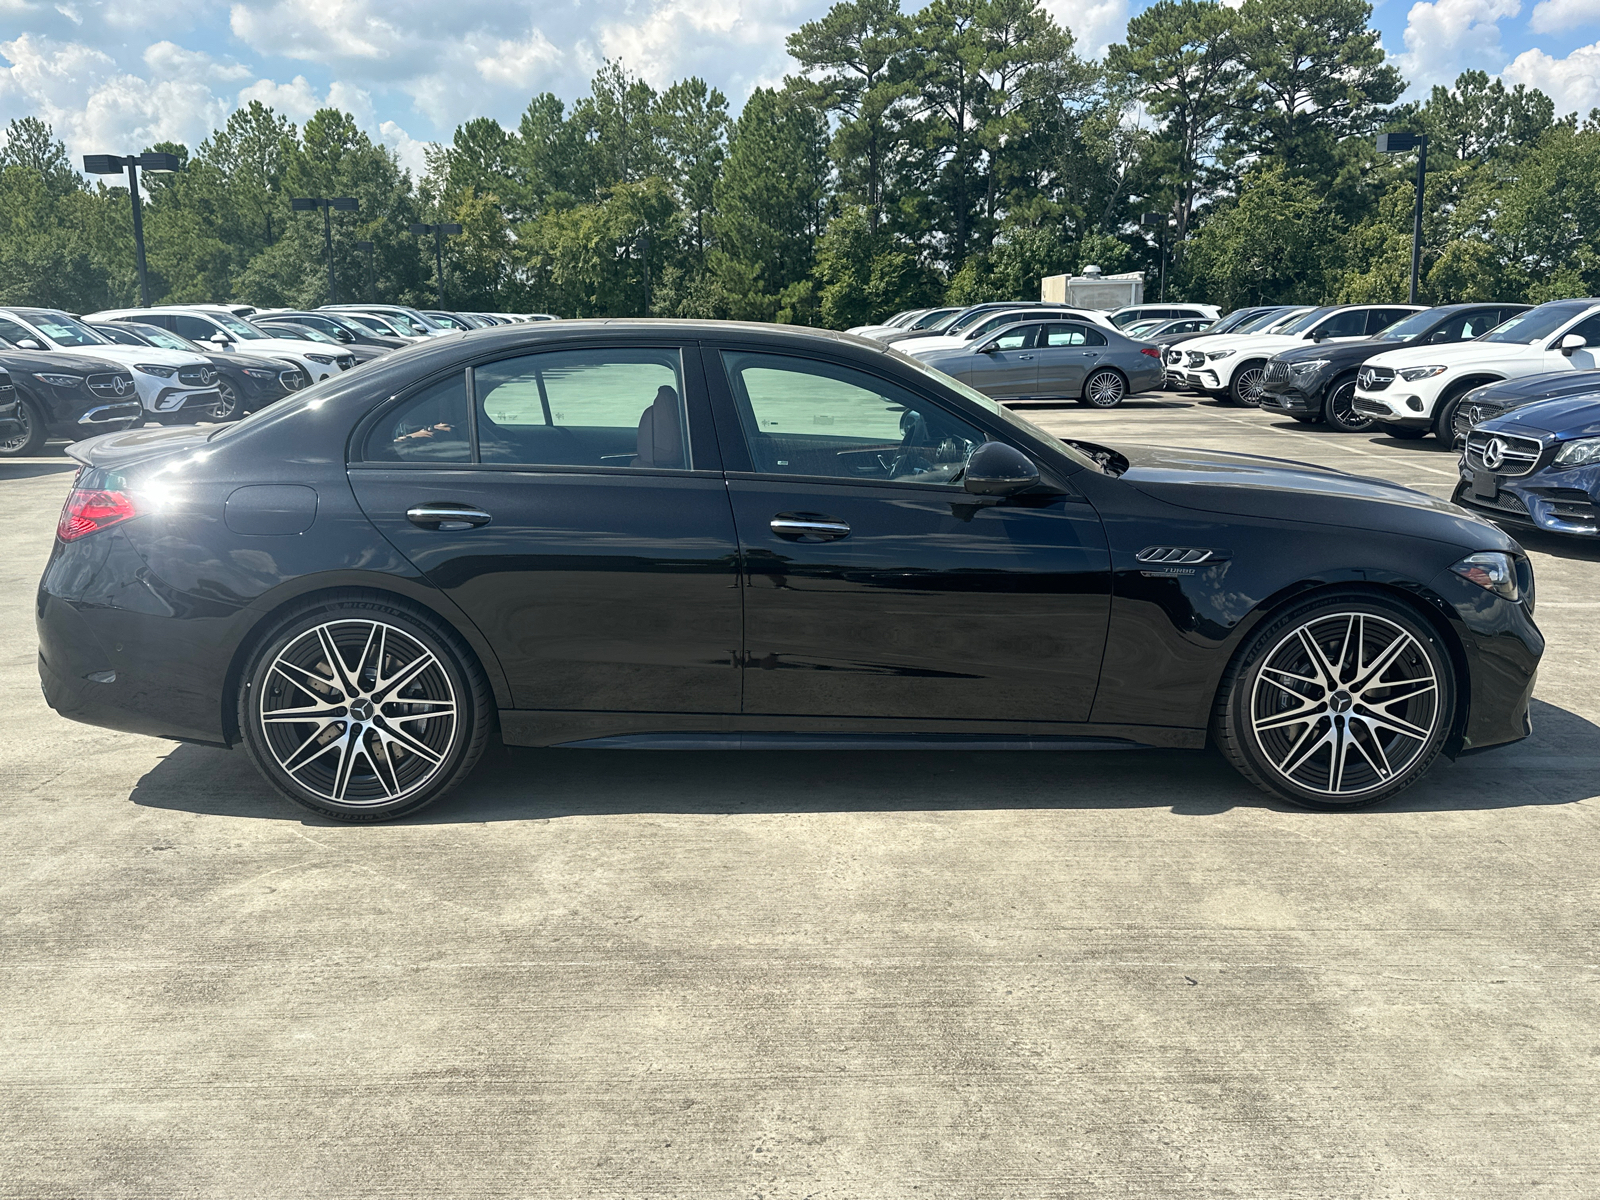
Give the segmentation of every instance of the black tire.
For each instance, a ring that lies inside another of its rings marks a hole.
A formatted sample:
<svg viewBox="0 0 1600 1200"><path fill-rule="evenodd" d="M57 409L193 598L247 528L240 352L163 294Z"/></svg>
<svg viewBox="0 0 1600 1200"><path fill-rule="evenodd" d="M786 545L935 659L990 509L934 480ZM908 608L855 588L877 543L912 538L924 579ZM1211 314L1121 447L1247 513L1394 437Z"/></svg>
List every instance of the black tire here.
<svg viewBox="0 0 1600 1200"><path fill-rule="evenodd" d="M213 420L219 423L227 423L239 420L245 414L238 393L226 378L220 378L218 384L220 399L213 409Z"/></svg>
<svg viewBox="0 0 1600 1200"><path fill-rule="evenodd" d="M1419 440L1428 436L1430 429L1395 425L1382 425L1382 431L1385 435L1401 440Z"/></svg>
<svg viewBox="0 0 1600 1200"><path fill-rule="evenodd" d="M1375 421L1372 417L1356 412L1354 405L1356 382L1354 375L1334 382L1326 392L1323 408L1323 419L1329 427L1339 432L1352 433L1364 432L1373 428Z"/></svg>
<svg viewBox="0 0 1600 1200"><path fill-rule="evenodd" d="M1265 362L1260 360L1253 360L1246 363L1242 363L1233 375L1226 393L1235 403L1250 407L1259 407L1264 382Z"/></svg>
<svg viewBox="0 0 1600 1200"><path fill-rule="evenodd" d="M1454 427L1454 420L1463 399L1471 387L1458 387L1457 389L1441 397L1435 408L1432 431L1445 448L1452 448L1455 442Z"/></svg>
<svg viewBox="0 0 1600 1200"><path fill-rule="evenodd" d="M22 426L22 430L0 439L0 459L27 457L37 455L43 447L48 437L47 421L30 400L21 399L18 416Z"/></svg>
<svg viewBox="0 0 1600 1200"><path fill-rule="evenodd" d="M434 615L396 599L351 592L311 604L282 618L249 655L243 673L236 714L243 743L255 766L282 795L307 809L341 821L376 822L411 814L453 790L477 764L494 726L494 707L488 683L463 639ZM330 664L329 653L341 659L337 670Z"/></svg>
<svg viewBox="0 0 1600 1200"><path fill-rule="evenodd" d="M1091 407L1104 409L1119 406L1128 394L1127 381L1120 372L1110 368L1103 368L1093 372L1085 379L1081 399Z"/></svg>
<svg viewBox="0 0 1600 1200"><path fill-rule="evenodd" d="M1452 659L1432 626L1402 602L1373 594L1347 592L1324 595L1293 607L1256 630L1234 656L1218 690L1213 717L1213 737L1225 756L1244 777L1269 794L1303 807L1332 810L1362 807L1387 800L1426 774L1442 748L1454 721L1457 685ZM1323 661L1312 659L1311 645L1318 647ZM1389 666L1379 666L1392 653Z"/></svg>

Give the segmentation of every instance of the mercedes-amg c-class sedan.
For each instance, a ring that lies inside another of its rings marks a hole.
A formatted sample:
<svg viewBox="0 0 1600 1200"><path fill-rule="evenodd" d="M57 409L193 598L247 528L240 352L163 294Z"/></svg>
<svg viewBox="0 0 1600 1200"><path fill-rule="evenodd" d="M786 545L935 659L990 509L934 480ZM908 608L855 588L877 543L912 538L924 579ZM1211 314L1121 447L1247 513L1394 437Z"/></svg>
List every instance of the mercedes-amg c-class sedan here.
<svg viewBox="0 0 1600 1200"><path fill-rule="evenodd" d="M230 427L110 433L72 448L80 466L37 597L41 679L49 702L65 716L113 728L244 750L283 795L328 816L367 821L407 814L457 786L496 734L508 745L633 748L926 748L1218 747L1249 780L1286 801L1335 809L1382 800L1417 780L1436 759L1522 739L1539 654L1530 563L1511 537L1460 508L1382 481L1251 456L1058 440L918 361L848 335L725 323L571 321L442 335L289 398Z"/></svg>

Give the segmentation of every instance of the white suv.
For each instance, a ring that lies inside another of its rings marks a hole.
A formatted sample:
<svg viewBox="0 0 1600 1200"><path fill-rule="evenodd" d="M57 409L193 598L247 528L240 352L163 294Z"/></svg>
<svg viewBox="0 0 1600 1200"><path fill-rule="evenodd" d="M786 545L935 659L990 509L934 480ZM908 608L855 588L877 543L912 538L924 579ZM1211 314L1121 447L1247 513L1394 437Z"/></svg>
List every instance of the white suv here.
<svg viewBox="0 0 1600 1200"><path fill-rule="evenodd" d="M163 306L146 309L108 310L85 318L90 321L140 322L158 326L205 347L215 347L218 353L238 352L259 355L290 362L304 370L313 384L355 366L355 357L340 347L318 347L311 349L305 341L275 337L220 305Z"/></svg>
<svg viewBox="0 0 1600 1200"><path fill-rule="evenodd" d="M1378 354L1367 360L1358 374L1354 404L1355 412L1373 417L1389 434L1404 438L1421 438L1431 431L1442 439L1453 441L1453 419L1459 402L1469 390L1488 383L1544 372L1591 369L1600 364L1600 299L1589 298L1549 302L1514 316L1475 340L1444 345L1411 347Z"/></svg>
<svg viewBox="0 0 1600 1200"><path fill-rule="evenodd" d="M1261 332L1202 337L1183 343L1186 382L1202 390L1250 406L1259 405L1266 362L1280 352L1310 343L1366 339L1398 320L1424 309L1421 305L1349 305L1297 310Z"/></svg>
<svg viewBox="0 0 1600 1200"><path fill-rule="evenodd" d="M73 316L57 310L21 307L0 309L0 337L21 349L71 352L76 355L97 358L130 370L137 394L147 414L166 424L190 423L212 416L221 397L218 385L219 374L212 364L193 353L113 343Z"/></svg>

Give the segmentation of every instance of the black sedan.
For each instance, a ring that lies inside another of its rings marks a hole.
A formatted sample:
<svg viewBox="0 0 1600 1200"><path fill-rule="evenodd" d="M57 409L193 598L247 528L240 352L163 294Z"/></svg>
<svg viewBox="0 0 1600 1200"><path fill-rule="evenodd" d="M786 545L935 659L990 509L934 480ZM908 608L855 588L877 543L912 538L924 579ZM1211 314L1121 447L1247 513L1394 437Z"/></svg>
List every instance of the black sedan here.
<svg viewBox="0 0 1600 1200"><path fill-rule="evenodd" d="M1367 359L1384 352L1414 346L1448 344L1474 339L1531 306L1501 303L1440 306L1412 314L1384 328L1377 336L1359 341L1329 341L1286 350L1274 356L1265 366L1260 407L1263 411L1284 413L1303 423L1323 422L1339 432L1360 432L1372 427L1374 419L1354 409L1357 370Z"/></svg>
<svg viewBox="0 0 1600 1200"><path fill-rule="evenodd" d="M222 422L230 421L260 409L309 385L310 381L305 372L293 361L217 350L214 346L203 346L161 327L134 321L95 322L91 327L109 340L122 344L149 346L192 353L204 358L217 369L220 400L215 406L212 419Z"/></svg>
<svg viewBox="0 0 1600 1200"><path fill-rule="evenodd" d="M1514 409L1547 400L1573 396L1600 396L1600 369L1549 372L1486 384L1466 392L1455 407L1452 424L1455 445L1462 445L1473 426L1494 419Z"/></svg>
<svg viewBox="0 0 1600 1200"><path fill-rule="evenodd" d="M573 321L444 335L317 386L233 425L108 434L72 448L82 465L36 599L45 697L63 715L112 728L244 749L283 795L329 816L368 821L405 814L451 790L471 769L493 733L519 746L923 749L1217 746L1250 781L1298 805L1341 808L1383 800L1416 780L1436 758L1522 739L1542 640L1533 620L1529 560L1499 528L1416 491L1323 469L1240 455L1059 441L917 361L844 335L735 323Z"/></svg>
<svg viewBox="0 0 1600 1200"><path fill-rule="evenodd" d="M142 424L147 414L138 397L134 378L128 369L101 359L57 351L22 350L0 339L0 370L6 370L16 391L17 409L12 430L0 434L0 459L30 456L39 453L50 436L77 440L110 430L120 431Z"/></svg>

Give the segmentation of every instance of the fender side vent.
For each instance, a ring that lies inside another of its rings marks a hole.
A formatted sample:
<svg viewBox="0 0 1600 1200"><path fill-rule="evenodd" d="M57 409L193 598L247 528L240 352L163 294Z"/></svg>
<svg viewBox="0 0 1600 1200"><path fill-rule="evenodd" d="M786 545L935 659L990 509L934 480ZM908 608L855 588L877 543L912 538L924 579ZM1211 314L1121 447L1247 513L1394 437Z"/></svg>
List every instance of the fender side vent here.
<svg viewBox="0 0 1600 1200"><path fill-rule="evenodd" d="M1212 560L1216 553L1210 549L1166 546L1151 546L1143 549L1137 553L1136 557L1139 562L1147 564L1172 565L1192 565Z"/></svg>

